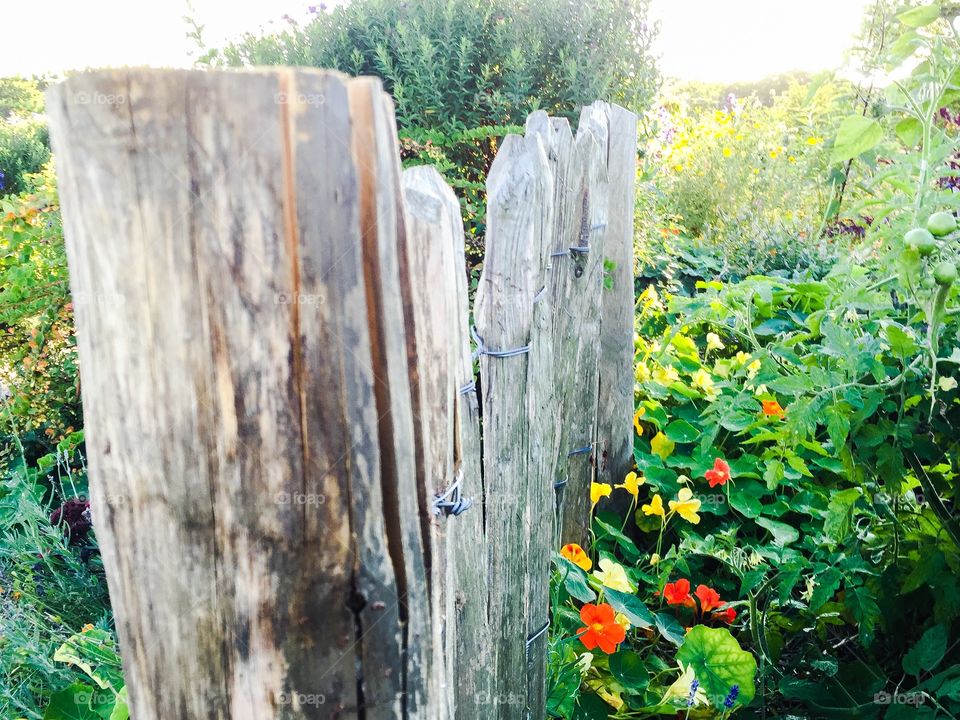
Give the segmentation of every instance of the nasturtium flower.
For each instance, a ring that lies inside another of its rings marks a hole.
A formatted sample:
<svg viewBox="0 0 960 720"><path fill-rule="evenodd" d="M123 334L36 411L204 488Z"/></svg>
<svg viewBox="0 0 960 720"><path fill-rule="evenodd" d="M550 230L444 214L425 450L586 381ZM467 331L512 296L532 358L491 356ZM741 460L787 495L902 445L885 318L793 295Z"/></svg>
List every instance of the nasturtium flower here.
<svg viewBox="0 0 960 720"><path fill-rule="evenodd" d="M743 351L738 351L733 359L735 364L740 367L750 361L751 355Z"/></svg>
<svg viewBox="0 0 960 720"><path fill-rule="evenodd" d="M609 497L612 492L612 488L610 484L606 483L600 483L592 482L590 492L592 506L596 505L602 497Z"/></svg>
<svg viewBox="0 0 960 720"><path fill-rule="evenodd" d="M592 562L581 546L575 543L570 543L563 546L560 552L561 556L565 558L574 564L582 568L583 570L588 571L592 568Z"/></svg>
<svg viewBox="0 0 960 720"><path fill-rule="evenodd" d="M705 585L699 584L695 592L696 597L700 600L701 611L704 613L709 612L719 607L723 604L719 595L715 590Z"/></svg>
<svg viewBox="0 0 960 720"><path fill-rule="evenodd" d="M705 479L708 480L710 488L718 485L723 486L730 478L730 468L727 462L721 458L715 458L713 469L705 471Z"/></svg>
<svg viewBox="0 0 960 720"><path fill-rule="evenodd" d="M593 576L604 586L619 592L632 593L635 589L627 577L623 566L607 558L603 558L599 562L600 569L593 572Z"/></svg>
<svg viewBox="0 0 960 720"><path fill-rule="evenodd" d="M665 512L662 499L660 495L656 493L649 504L644 504L641 506L641 510L645 515L652 516L660 516L661 518L665 518Z"/></svg>
<svg viewBox="0 0 960 720"><path fill-rule="evenodd" d="M633 419L633 423L638 436L643 436L643 428L641 424L641 419L645 414L646 410L647 409L641 406L636 412Z"/></svg>
<svg viewBox="0 0 960 720"><path fill-rule="evenodd" d="M591 668L594 657L592 653L588 652L585 652L580 655L576 665L581 674L586 674Z"/></svg>
<svg viewBox="0 0 960 720"><path fill-rule="evenodd" d="M757 375L762 366L761 361L757 359L755 359L746 366L748 377L752 379Z"/></svg>
<svg viewBox="0 0 960 720"><path fill-rule="evenodd" d="M737 618L737 613L735 609L731 607L726 608L726 609L713 613L713 617L718 619L730 625Z"/></svg>
<svg viewBox="0 0 960 720"><path fill-rule="evenodd" d="M671 366L662 366L655 369L652 376L654 381L661 385L667 386L672 384L680 379L679 374L676 369Z"/></svg>
<svg viewBox="0 0 960 720"><path fill-rule="evenodd" d="M721 350L725 348L725 346L718 334L712 332L708 332L706 337L707 341L707 346L706 346L708 350Z"/></svg>
<svg viewBox="0 0 960 720"><path fill-rule="evenodd" d="M669 501L669 505L671 512L675 512L684 519L693 524L699 524L700 518L697 512L701 506L701 501L697 499L693 498L693 492L688 488L684 487L679 490L676 502L673 500Z"/></svg>
<svg viewBox="0 0 960 720"><path fill-rule="evenodd" d="M651 377L651 372L645 362L640 362L636 364L635 371L635 379L639 382L647 382Z"/></svg>
<svg viewBox="0 0 960 720"><path fill-rule="evenodd" d="M941 391L947 392L956 389L958 386L958 382L955 378L947 376L943 376L939 378L938 384Z"/></svg>
<svg viewBox="0 0 960 720"><path fill-rule="evenodd" d="M645 478L639 475L635 472L630 472L624 477L624 482L615 486L617 488L622 488L635 498L638 497L639 487L645 483Z"/></svg>
<svg viewBox="0 0 960 720"><path fill-rule="evenodd" d="M657 553L653 553L650 557L649 561L651 565L658 565L661 560L661 556Z"/></svg>
<svg viewBox="0 0 960 720"><path fill-rule="evenodd" d="M689 580L681 578L675 582L666 584L662 594L668 605L682 605L691 607L695 604L693 599L690 594L690 584Z"/></svg>
<svg viewBox="0 0 960 720"><path fill-rule="evenodd" d="M622 613L617 613L615 616L615 622L625 629L625 631L630 631L631 625L629 619Z"/></svg>
<svg viewBox="0 0 960 720"><path fill-rule="evenodd" d="M715 390L714 385L714 381L709 372L702 368L700 368L692 376L692 385L706 394L712 394Z"/></svg>
<svg viewBox="0 0 960 720"><path fill-rule="evenodd" d="M762 400L763 415L768 416L773 416L782 417L786 414L784 408L775 400Z"/></svg>
<svg viewBox="0 0 960 720"><path fill-rule="evenodd" d="M626 631L616 620L613 608L608 604L604 603L597 605L588 603L581 608L580 617L585 627L578 628L577 634L584 645L589 651L599 647L601 651L610 654L615 652L618 644L626 638Z"/></svg>
<svg viewBox="0 0 960 720"><path fill-rule="evenodd" d="M651 451L664 460L671 455L675 447L675 443L672 441L661 431L656 434L651 440Z"/></svg>

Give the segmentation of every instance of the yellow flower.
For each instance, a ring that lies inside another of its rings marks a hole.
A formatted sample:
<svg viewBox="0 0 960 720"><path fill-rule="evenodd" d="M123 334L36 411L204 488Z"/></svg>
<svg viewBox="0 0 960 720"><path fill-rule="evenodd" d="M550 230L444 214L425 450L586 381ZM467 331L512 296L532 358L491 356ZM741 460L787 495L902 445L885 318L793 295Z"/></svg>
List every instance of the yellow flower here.
<svg viewBox="0 0 960 720"><path fill-rule="evenodd" d="M661 558L658 553L653 553L650 558L650 564L654 566L658 564L661 560Z"/></svg>
<svg viewBox="0 0 960 720"><path fill-rule="evenodd" d="M592 562L580 545L573 543L569 543L561 548L560 552L561 556L588 572L592 567Z"/></svg>
<svg viewBox="0 0 960 720"><path fill-rule="evenodd" d="M702 368L701 368L696 371L692 377L692 385L708 395L714 393L714 381L709 372Z"/></svg>
<svg viewBox="0 0 960 720"><path fill-rule="evenodd" d="M670 385L679 380L679 374L676 369L670 366L665 367L658 367L653 373L653 380L659 384L666 386Z"/></svg>
<svg viewBox="0 0 960 720"><path fill-rule="evenodd" d="M679 490L676 502L673 500L669 501L670 511L678 514L684 519L694 524L699 524L700 518L697 512L701 506L701 501L697 499L693 498L693 492L688 488L684 487Z"/></svg>
<svg viewBox="0 0 960 720"><path fill-rule="evenodd" d="M778 157L778 152L775 150L771 150L769 153L770 158L775 159Z"/></svg>
<svg viewBox="0 0 960 720"><path fill-rule="evenodd" d="M665 512L662 499L660 495L656 493L649 504L644 504L641 506L641 510L645 515L652 516L660 516L661 518L665 518Z"/></svg>
<svg viewBox="0 0 960 720"><path fill-rule="evenodd" d="M617 484L615 487L624 489L635 498L638 497L639 487L645 483L645 478L641 476L638 476L636 472L631 472L626 475L622 484Z"/></svg>
<svg viewBox="0 0 960 720"><path fill-rule="evenodd" d="M732 149L728 147L724 147L723 152L723 157L728 158L732 156Z"/></svg>
<svg viewBox="0 0 960 720"><path fill-rule="evenodd" d="M746 368L747 369L748 377L752 379L755 377L761 368L761 364L760 360L754 360L748 364Z"/></svg>
<svg viewBox="0 0 960 720"><path fill-rule="evenodd" d="M638 436L643 436L643 429L640 423L641 417L645 416L646 408L641 406L636 412L634 416L633 423Z"/></svg>
<svg viewBox="0 0 960 720"><path fill-rule="evenodd" d="M742 351L738 351L733 359L735 364L738 366L741 366L748 362L751 358L750 354Z"/></svg>
<svg viewBox="0 0 960 720"><path fill-rule="evenodd" d="M721 350L725 348L725 346L718 334L712 332L708 332L706 337L707 341L707 350Z"/></svg>
<svg viewBox="0 0 960 720"><path fill-rule="evenodd" d="M634 592L634 588L627 577L623 566L607 558L603 558L599 562L600 569L593 572L594 577L604 586L616 591L630 593Z"/></svg>
<svg viewBox="0 0 960 720"><path fill-rule="evenodd" d="M808 137L806 141L807 145L813 146L818 144L822 142L822 138L818 137Z"/></svg>
<svg viewBox="0 0 960 720"><path fill-rule="evenodd" d="M677 173L681 172L683 168L683 164L676 164L672 167Z"/></svg>
<svg viewBox="0 0 960 720"><path fill-rule="evenodd" d="M788 161L791 163L796 163L797 160L795 156L791 155L788 157Z"/></svg>
<svg viewBox="0 0 960 720"><path fill-rule="evenodd" d="M631 625L629 619L622 613L617 613L614 618L616 623L622 627L623 627L625 631L630 631Z"/></svg>
<svg viewBox="0 0 960 720"><path fill-rule="evenodd" d="M648 381L651 377L651 373L648 367L645 362L637 363L635 370L635 377L637 381L642 382Z"/></svg>
<svg viewBox="0 0 960 720"><path fill-rule="evenodd" d="M671 455L675 447L675 443L668 438L663 432L658 432L651 440L651 451L660 457L664 460Z"/></svg>
<svg viewBox="0 0 960 720"><path fill-rule="evenodd" d="M612 488L610 484L592 482L590 492L591 502L594 507L602 497L609 497L612 492Z"/></svg>
<svg viewBox="0 0 960 720"><path fill-rule="evenodd" d="M958 387L958 382L954 377L943 376L939 379L938 384L941 390L945 392L948 392Z"/></svg>

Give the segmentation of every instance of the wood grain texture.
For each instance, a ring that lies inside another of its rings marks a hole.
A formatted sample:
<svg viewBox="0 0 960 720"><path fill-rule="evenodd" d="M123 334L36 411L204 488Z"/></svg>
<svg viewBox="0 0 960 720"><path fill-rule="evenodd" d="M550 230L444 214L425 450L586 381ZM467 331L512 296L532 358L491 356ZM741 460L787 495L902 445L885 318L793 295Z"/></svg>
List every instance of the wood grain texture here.
<svg viewBox="0 0 960 720"><path fill-rule="evenodd" d="M553 181L543 144L537 134L506 137L487 178L488 208L485 262L476 297L474 317L483 346L480 358L483 419L483 465L486 533L490 555L490 613L493 635L495 683L485 718L543 717L544 665L546 635L541 635L528 649L526 641L547 622L550 551L553 541L555 460L559 411L553 399L552 313L545 289L553 227ZM490 354L529 346L529 351L505 358Z"/></svg>
<svg viewBox="0 0 960 720"><path fill-rule="evenodd" d="M395 132L388 102L375 84L324 72L279 70L232 73L126 70L78 75L50 90L48 104L63 206L72 288L76 296L111 300L78 304L76 310L95 523L110 586L134 718L427 718L432 647L410 387L407 373L398 234L403 232Z"/></svg>
<svg viewBox="0 0 960 720"><path fill-rule="evenodd" d="M607 141L608 222L604 242L604 257L613 265L609 273L609 288L602 293L600 339L600 374L597 437L599 455L597 473L601 482L619 483L633 467L633 428L631 420L634 409L633 344L634 326L634 228L637 141L637 118L635 114L619 106L597 102L592 106L606 115Z"/></svg>

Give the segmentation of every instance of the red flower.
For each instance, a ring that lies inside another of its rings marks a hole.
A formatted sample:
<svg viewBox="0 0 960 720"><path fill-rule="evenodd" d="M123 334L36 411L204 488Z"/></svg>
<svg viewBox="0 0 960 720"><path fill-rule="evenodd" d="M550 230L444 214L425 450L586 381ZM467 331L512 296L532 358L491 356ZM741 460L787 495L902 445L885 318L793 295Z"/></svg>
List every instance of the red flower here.
<svg viewBox="0 0 960 720"><path fill-rule="evenodd" d="M618 644L625 639L626 629L615 621L615 613L612 607L605 603L597 605L587 603L581 608L580 615L582 622L586 625L577 631L581 641L589 651L597 647L609 655L615 652Z"/></svg>
<svg viewBox="0 0 960 720"><path fill-rule="evenodd" d="M720 458L716 458L714 464L713 468L705 472L705 477L709 482L711 488L718 485L723 486L730 478L730 468L727 462Z"/></svg>
<svg viewBox="0 0 960 720"><path fill-rule="evenodd" d="M718 593L714 590L702 584L697 587L695 594L700 601L701 611L705 613L719 607L723 604Z"/></svg>
<svg viewBox="0 0 960 720"><path fill-rule="evenodd" d="M664 588L663 595L669 605L683 605L691 607L695 605L693 598L690 595L690 582L685 579L681 579L673 583L667 583Z"/></svg>
<svg viewBox="0 0 960 720"><path fill-rule="evenodd" d="M731 607L729 607L721 611L713 613L713 617L723 621L728 624L730 624L737 618L737 613L735 609Z"/></svg>

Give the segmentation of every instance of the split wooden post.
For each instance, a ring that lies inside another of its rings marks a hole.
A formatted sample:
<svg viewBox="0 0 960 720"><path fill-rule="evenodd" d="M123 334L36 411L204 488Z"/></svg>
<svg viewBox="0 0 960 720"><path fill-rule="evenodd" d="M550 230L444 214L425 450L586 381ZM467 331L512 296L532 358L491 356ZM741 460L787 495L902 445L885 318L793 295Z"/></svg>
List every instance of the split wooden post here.
<svg viewBox="0 0 960 720"><path fill-rule="evenodd" d="M48 100L74 294L103 301L76 304L95 527L104 558L124 661L133 718L232 718L443 718L434 696L434 642L439 642L426 596L428 552L419 517L432 489L418 486L407 342L399 234L403 230L398 158L389 100L372 80L351 81L336 73L285 69L245 73L127 70L78 75L51 89Z"/></svg>

